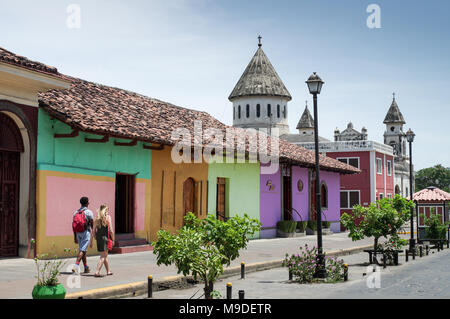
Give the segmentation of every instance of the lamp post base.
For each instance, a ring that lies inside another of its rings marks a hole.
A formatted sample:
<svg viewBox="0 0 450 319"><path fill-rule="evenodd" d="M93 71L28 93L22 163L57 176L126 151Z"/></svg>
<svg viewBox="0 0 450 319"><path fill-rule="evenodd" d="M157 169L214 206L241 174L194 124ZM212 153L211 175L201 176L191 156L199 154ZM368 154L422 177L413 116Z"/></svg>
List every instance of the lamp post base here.
<svg viewBox="0 0 450 319"><path fill-rule="evenodd" d="M327 275L325 267L325 255L323 254L318 254L317 257L317 262L316 271L314 275L314 279L315 278L323 279L327 277Z"/></svg>
<svg viewBox="0 0 450 319"><path fill-rule="evenodd" d="M409 239L409 251L411 251L415 249L416 244L415 239Z"/></svg>

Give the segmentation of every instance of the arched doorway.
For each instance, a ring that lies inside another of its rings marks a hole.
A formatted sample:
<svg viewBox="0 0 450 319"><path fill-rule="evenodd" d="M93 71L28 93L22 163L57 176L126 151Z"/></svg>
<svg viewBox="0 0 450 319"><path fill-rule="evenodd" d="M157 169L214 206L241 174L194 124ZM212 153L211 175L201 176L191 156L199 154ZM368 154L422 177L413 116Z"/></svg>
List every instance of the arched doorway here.
<svg viewBox="0 0 450 319"><path fill-rule="evenodd" d="M400 196L401 191L400 193L400 188L397 184L395 187L395 194L399 194Z"/></svg>
<svg viewBox="0 0 450 319"><path fill-rule="evenodd" d="M195 209L195 182L192 178L188 178L183 184L183 201L184 215L185 215L190 212L196 214Z"/></svg>
<svg viewBox="0 0 450 319"><path fill-rule="evenodd" d="M13 119L5 114L0 112L0 257L18 256L19 243L19 203L20 195L19 191L20 179L20 154L24 152L24 146L20 131Z"/></svg>

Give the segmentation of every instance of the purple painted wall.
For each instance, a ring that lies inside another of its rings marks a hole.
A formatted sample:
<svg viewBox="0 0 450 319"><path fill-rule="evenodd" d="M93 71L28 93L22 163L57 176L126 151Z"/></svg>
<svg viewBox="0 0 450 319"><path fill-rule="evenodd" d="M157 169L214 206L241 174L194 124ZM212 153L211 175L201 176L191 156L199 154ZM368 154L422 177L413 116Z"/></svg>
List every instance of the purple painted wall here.
<svg viewBox="0 0 450 319"><path fill-rule="evenodd" d="M330 230L333 232L340 232L340 179L340 175L341 174L327 171L320 171L320 175L321 181L325 181L327 185L328 191L328 209L321 209L325 215L327 220L331 222Z"/></svg>
<svg viewBox="0 0 450 319"><path fill-rule="evenodd" d="M298 211L301 216L303 221L308 221L309 203L309 197L308 174L308 169L306 168L296 166L292 166L292 207ZM298 183L300 179L303 184L303 190L301 191L298 190ZM294 212L294 219L298 221L301 219Z"/></svg>
<svg viewBox="0 0 450 319"><path fill-rule="evenodd" d="M262 229L260 234L260 238L271 238L276 237L276 225L278 221L282 219L282 195L281 174L279 170L276 174L260 174L260 221L262 224ZM307 221L309 214L309 207L310 189L308 177L308 169L296 166L292 166L292 207L297 210L302 217L303 221ZM321 180L326 183L328 190L328 207L323 210L327 220L331 222L331 231L336 232L340 232L340 174L326 171L320 171ZM300 179L303 183L303 188L300 192L298 189L298 182ZM294 220L300 220L300 218L294 213Z"/></svg>
<svg viewBox="0 0 450 319"><path fill-rule="evenodd" d="M275 229L262 229L260 235L261 238L271 238L276 237L276 224L281 218L281 177L279 169L278 172L274 174L260 174L260 221L262 224L262 228L270 227Z"/></svg>

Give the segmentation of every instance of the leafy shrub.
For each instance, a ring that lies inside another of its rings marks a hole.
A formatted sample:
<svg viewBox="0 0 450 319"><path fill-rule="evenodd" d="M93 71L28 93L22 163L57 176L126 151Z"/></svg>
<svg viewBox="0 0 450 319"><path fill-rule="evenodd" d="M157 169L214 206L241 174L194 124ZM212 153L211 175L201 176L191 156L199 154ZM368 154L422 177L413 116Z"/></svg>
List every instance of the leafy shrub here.
<svg viewBox="0 0 450 319"><path fill-rule="evenodd" d="M314 247L310 249L306 243L304 248L300 246L300 254L294 254L290 256L287 253L282 265L288 268L294 280L300 283L310 283L314 281L315 271L316 273L318 249ZM327 274L326 282L334 282L343 281L344 265L344 260L338 260L337 257L325 257L325 267Z"/></svg>
<svg viewBox="0 0 450 319"><path fill-rule="evenodd" d="M325 257L326 263L327 278L326 281L329 282L336 282L343 281L344 268L344 262L342 259L338 260L337 257Z"/></svg>
<svg viewBox="0 0 450 319"><path fill-rule="evenodd" d="M441 220L441 215L436 215L432 214L429 219L427 217L423 215L424 221L425 226L429 226L426 229L426 233L427 239L445 239L446 237L446 233L448 225L446 223L442 223Z"/></svg>
<svg viewBox="0 0 450 319"><path fill-rule="evenodd" d="M277 229L278 229L286 233L293 233L297 227L297 222L295 221L279 221L277 224Z"/></svg>
<svg viewBox="0 0 450 319"><path fill-rule="evenodd" d="M298 221L297 224L297 230L298 228L299 232L303 232L305 231L307 226L307 222L305 221Z"/></svg>
<svg viewBox="0 0 450 319"><path fill-rule="evenodd" d="M309 283L313 281L316 268L317 248L313 247L312 249L309 249L307 243L304 250L301 246L300 249L300 254L293 255L289 256L287 253L285 259L283 262L283 267L288 267L289 270L294 280L300 283Z"/></svg>
<svg viewBox="0 0 450 319"><path fill-rule="evenodd" d="M58 277L60 274L62 268L67 264L68 260L61 259L55 254L46 253L44 254L37 255L34 259L37 271L37 286L43 287L44 286L57 286L59 283ZM68 254L72 250L69 248L64 248L64 252ZM31 239L30 243L33 245L36 243L36 239ZM56 247L54 243L51 249L55 251Z"/></svg>

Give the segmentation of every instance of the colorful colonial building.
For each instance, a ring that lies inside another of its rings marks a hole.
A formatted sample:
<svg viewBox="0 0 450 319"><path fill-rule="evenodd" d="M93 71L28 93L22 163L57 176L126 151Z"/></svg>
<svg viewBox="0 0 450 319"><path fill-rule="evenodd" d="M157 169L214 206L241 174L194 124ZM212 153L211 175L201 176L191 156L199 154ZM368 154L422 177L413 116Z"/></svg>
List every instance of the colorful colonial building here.
<svg viewBox="0 0 450 319"><path fill-rule="evenodd" d="M306 207L311 205L312 170L314 166L314 153L280 139L278 157L281 165L273 175L262 174L264 167L259 157L250 162L249 156L254 153L250 139L240 143L232 139L233 153L225 154L234 161L225 163L195 160L195 150L206 150L211 140L196 141L196 122L200 120L203 130L214 129L224 132L228 129L234 130L237 136L245 134L244 130L227 126L206 113L180 107L128 91L110 87L63 75L53 68L0 49L0 184L2 191L0 199L0 256L18 256L32 257L36 254L49 252L54 244L58 253L69 247L75 248L71 226L72 213L78 208L80 196L88 196L94 213L103 202L109 206L118 240L115 250L119 252L147 250L160 229L175 231L181 227L186 213L191 211L201 218L211 213L221 218L245 214L262 221L264 227L254 238L271 237L277 221L288 218L286 210L296 209L305 221L311 213ZM325 210L329 221L337 221L339 216L339 174L353 174L360 171L351 166L327 157L321 157L320 166L329 204ZM173 158L180 154L174 132L177 127L190 134L188 150L194 150L190 156L183 148L182 155L194 160L177 162ZM276 140L266 136L258 138L256 152ZM224 138L215 142L220 146L229 146L230 142ZM29 245L31 238L36 238L36 245ZM95 243L93 248L88 254L96 254ZM234 160L242 155L245 161Z"/></svg>

